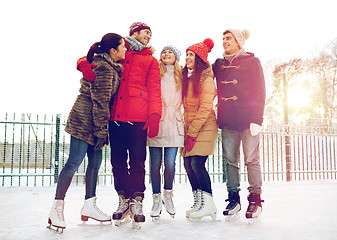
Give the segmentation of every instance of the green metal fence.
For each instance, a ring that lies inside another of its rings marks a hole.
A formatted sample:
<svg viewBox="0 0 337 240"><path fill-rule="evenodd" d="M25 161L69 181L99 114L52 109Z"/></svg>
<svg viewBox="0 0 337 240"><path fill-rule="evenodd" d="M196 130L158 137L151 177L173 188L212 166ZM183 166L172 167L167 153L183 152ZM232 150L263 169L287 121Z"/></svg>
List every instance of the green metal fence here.
<svg viewBox="0 0 337 240"><path fill-rule="evenodd" d="M56 183L61 170L68 158L70 137L64 130L66 116L61 115L33 114L22 113L18 114L0 113L0 186L4 187L19 186L49 186ZM273 126L268 126L262 131L260 145L261 161L261 168L264 181L316 180L323 179L337 179L337 130L320 128ZM206 164L213 182L225 182L224 166L221 145L221 135L219 131L218 143L214 155L210 156ZM98 184L105 185L113 185L113 180L110 159L110 148L106 147L103 151L103 160L99 173ZM177 155L175 183L184 183L188 182L181 157ZM87 164L86 157L73 178L73 184L83 184L85 171ZM247 182L247 174L244 164L243 156L241 153L240 166L241 179ZM146 161L146 169L149 170L149 161ZM145 181L149 181L148 170Z"/></svg>

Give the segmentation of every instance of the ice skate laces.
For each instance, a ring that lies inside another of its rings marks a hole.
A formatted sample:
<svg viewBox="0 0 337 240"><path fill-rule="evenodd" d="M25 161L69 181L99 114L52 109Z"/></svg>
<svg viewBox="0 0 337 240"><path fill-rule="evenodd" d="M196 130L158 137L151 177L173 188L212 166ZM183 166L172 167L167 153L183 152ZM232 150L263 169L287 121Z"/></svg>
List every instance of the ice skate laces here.
<svg viewBox="0 0 337 240"><path fill-rule="evenodd" d="M167 206L167 207L171 209L174 208L172 199L173 197L173 193L172 191L170 192L166 192L164 196L164 202ZM195 202L193 206L196 204Z"/></svg>
<svg viewBox="0 0 337 240"><path fill-rule="evenodd" d="M64 207L59 206L61 207L57 207L55 208L57 215L58 219L62 221L64 221L63 208Z"/></svg>
<svg viewBox="0 0 337 240"><path fill-rule="evenodd" d="M233 209L236 205L238 203L237 200L233 199L226 199L225 202L229 202L229 203L226 208L227 209Z"/></svg>
<svg viewBox="0 0 337 240"><path fill-rule="evenodd" d="M117 211L118 212L123 212L128 209L129 205L129 199L125 199L125 198L120 196L119 199L119 205Z"/></svg>
<svg viewBox="0 0 337 240"><path fill-rule="evenodd" d="M132 199L130 204L131 206L131 210L134 215L143 215L142 203L140 197L136 197L135 199Z"/></svg>

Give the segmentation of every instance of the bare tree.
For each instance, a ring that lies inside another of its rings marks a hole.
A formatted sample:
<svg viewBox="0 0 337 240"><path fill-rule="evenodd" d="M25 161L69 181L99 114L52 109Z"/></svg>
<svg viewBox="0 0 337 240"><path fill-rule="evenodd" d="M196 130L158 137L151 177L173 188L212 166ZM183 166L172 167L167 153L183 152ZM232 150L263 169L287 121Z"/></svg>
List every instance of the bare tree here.
<svg viewBox="0 0 337 240"><path fill-rule="evenodd" d="M318 85L320 89L318 97L319 107L323 108L323 114L322 118L326 120L330 127L333 118L336 118L336 94L337 82L336 78L337 64L337 38L329 43L325 49L320 53L318 57L308 60L307 65L310 72L314 73L318 81Z"/></svg>
<svg viewBox="0 0 337 240"><path fill-rule="evenodd" d="M280 64L275 66L273 73L274 79L273 85L274 89L272 94L271 94L269 99L267 99L267 103L280 105L284 105L284 112L285 118L288 114L288 103L287 96L288 88L296 84L297 83L293 80L295 76L300 74L304 71L304 67L302 59L293 59L288 62ZM288 122L288 118L286 121Z"/></svg>

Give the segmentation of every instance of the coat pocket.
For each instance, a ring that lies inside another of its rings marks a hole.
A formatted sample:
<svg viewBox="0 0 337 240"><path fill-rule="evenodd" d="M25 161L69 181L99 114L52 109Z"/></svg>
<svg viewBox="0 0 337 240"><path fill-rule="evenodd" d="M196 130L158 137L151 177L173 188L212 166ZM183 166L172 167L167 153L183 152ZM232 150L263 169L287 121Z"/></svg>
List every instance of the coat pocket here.
<svg viewBox="0 0 337 240"><path fill-rule="evenodd" d="M184 124L182 115L180 115L178 114L176 118L176 122L178 131L178 134L182 136L184 135Z"/></svg>
<svg viewBox="0 0 337 240"><path fill-rule="evenodd" d="M142 119L146 122L148 115L148 101L149 103L148 96L148 92L138 88L133 87L129 87L128 95L127 114L131 118L138 119Z"/></svg>

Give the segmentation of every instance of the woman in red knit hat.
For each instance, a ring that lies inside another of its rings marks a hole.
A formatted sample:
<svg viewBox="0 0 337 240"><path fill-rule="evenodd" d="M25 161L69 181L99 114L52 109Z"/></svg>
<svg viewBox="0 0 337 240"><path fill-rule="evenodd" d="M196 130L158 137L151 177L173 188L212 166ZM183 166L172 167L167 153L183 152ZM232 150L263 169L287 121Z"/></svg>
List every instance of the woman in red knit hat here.
<svg viewBox="0 0 337 240"><path fill-rule="evenodd" d="M194 203L190 210L186 210L186 217L192 219L200 219L205 216L210 216L214 221L216 218L216 208L213 200L212 193L211 183L209 175L206 169L205 164L209 155L213 154L216 144L217 136L218 132L215 112L213 108L213 102L216 95L216 87L213 79L214 77L211 66L207 60L208 54L214 46L213 41L209 38L201 42L190 46L186 51L186 64L183 70L182 88L182 92L184 111L184 119L185 145L180 154L184 157L184 166L188 176L191 185L194 198Z"/></svg>

